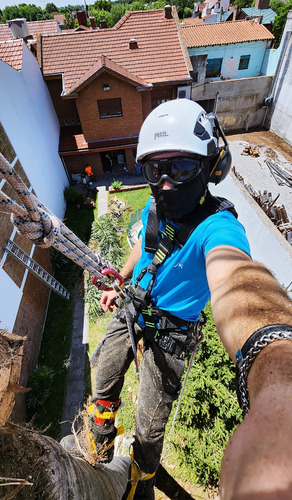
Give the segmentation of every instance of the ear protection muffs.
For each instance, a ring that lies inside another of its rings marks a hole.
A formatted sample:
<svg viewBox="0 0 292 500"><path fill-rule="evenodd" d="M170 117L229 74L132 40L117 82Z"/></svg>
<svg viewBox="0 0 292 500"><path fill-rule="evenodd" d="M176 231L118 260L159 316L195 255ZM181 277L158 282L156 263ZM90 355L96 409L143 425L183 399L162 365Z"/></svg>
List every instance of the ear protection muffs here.
<svg viewBox="0 0 292 500"><path fill-rule="evenodd" d="M215 115L213 116L215 128L215 132L218 137L218 142L220 137L223 139L224 145L218 148L216 152L211 161L209 181L215 184L217 184L224 180L230 170L231 166L232 158L229 148L227 140L222 129L219 124L217 117Z"/></svg>

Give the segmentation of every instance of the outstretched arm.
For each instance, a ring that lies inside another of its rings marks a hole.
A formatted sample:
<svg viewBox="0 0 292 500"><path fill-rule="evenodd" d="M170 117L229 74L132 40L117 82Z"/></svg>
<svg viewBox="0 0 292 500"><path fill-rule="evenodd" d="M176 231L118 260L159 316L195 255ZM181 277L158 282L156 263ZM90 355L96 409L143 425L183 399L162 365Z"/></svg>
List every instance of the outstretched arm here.
<svg viewBox="0 0 292 500"><path fill-rule="evenodd" d="M221 500L268 500L276 498L290 499L292 494L292 482L291 478L292 458L291 444L292 440L292 341L281 340L273 342L262 350L255 359L249 372L248 381L250 404L250 411L228 443L223 459L221 473ZM209 251L206 262L208 280L211 293L211 303L214 317L218 332L226 348L233 360L237 351L254 331L266 325L279 323L292 325L292 304L287 295L269 271L262 265L251 260L246 254L235 248L222 246Z"/></svg>
<svg viewBox="0 0 292 500"><path fill-rule="evenodd" d="M136 264L139 260L141 255L141 247L142 237L140 237L134 246L127 261L121 270L120 273L124 278L131 277L134 268ZM101 306L104 311L112 311L115 305L115 301L117 297L117 293L113 290L109 291L106 291L102 294L100 302Z"/></svg>

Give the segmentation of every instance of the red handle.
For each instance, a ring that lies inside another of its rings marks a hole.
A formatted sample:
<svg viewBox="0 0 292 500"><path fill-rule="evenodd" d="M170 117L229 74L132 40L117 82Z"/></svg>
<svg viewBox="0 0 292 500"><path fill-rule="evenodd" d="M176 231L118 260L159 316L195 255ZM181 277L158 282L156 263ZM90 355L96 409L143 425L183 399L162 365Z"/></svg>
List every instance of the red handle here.
<svg viewBox="0 0 292 500"><path fill-rule="evenodd" d="M124 278L118 273L113 269L109 268L106 268L101 271L101 275L107 276L113 278L118 281L118 286L122 286L124 282ZM109 288L104 282L100 281L97 277L93 277L91 282L101 290L112 290L112 288Z"/></svg>
<svg viewBox="0 0 292 500"><path fill-rule="evenodd" d="M122 286L124 282L124 278L117 272L114 269L108 268L101 270L101 274L105 275L103 276L108 276L112 277L116 280L118 280L118 285L121 286Z"/></svg>

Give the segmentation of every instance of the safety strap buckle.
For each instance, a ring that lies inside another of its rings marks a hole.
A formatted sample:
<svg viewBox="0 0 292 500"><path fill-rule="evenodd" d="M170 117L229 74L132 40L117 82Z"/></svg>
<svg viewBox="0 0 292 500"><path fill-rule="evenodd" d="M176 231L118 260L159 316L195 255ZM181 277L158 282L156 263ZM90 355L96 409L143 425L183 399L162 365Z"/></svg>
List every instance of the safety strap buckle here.
<svg viewBox="0 0 292 500"><path fill-rule="evenodd" d="M162 265L168 256L172 253L174 245L175 232L175 228L170 225L171 224L166 224L165 228L165 232L161 230L158 231L159 236L160 240L152 262L148 268L148 272L153 275L155 274L158 266Z"/></svg>
<svg viewBox="0 0 292 500"><path fill-rule="evenodd" d="M144 321L145 327L145 337L148 338L156 338L158 333L156 323L154 317L153 319L152 310L150 307L146 309L142 309L141 313Z"/></svg>

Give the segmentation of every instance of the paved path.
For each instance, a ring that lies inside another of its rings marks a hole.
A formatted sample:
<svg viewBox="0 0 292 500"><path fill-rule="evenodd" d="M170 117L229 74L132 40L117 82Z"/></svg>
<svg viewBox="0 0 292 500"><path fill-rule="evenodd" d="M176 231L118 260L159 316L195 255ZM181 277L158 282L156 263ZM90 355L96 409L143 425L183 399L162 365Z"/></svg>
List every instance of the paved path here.
<svg viewBox="0 0 292 500"><path fill-rule="evenodd" d="M83 281L79 281L75 287L74 297L73 320L70 355L69 360L69 365L67 373L66 386L63 411L61 427L61 435L63 437L71 433L71 429L72 423L79 410L83 407L83 403L86 383L86 364L88 337L88 319L85 313L83 294Z"/></svg>

